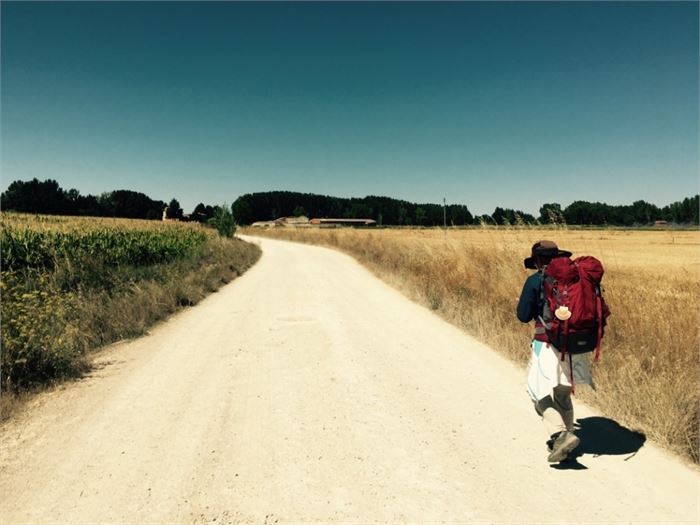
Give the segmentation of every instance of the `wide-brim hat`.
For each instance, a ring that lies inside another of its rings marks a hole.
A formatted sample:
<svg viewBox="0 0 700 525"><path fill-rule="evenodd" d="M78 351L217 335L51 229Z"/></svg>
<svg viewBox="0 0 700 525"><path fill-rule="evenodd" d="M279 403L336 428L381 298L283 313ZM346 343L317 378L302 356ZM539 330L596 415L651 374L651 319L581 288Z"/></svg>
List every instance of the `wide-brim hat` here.
<svg viewBox="0 0 700 525"><path fill-rule="evenodd" d="M525 259L524 260L524 267L530 269L537 269L535 262L536 257L551 259L558 257L568 257L572 255L572 252L564 250L560 250L554 242L546 240L542 240L533 245L531 251L531 256Z"/></svg>

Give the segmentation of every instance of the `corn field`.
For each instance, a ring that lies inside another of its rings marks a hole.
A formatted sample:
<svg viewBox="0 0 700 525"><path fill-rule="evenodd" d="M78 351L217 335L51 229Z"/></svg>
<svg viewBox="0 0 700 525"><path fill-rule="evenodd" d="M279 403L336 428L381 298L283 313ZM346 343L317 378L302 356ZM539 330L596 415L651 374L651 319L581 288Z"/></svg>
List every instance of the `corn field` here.
<svg viewBox="0 0 700 525"><path fill-rule="evenodd" d="M62 261L78 261L86 259L99 259L103 264L141 266L165 262L190 255L205 243L210 233L196 226L142 221L120 221L105 219L41 217L24 216L20 214L3 214L1 238L2 251L1 264L3 270L18 270L23 268L48 269L53 268Z"/></svg>
<svg viewBox="0 0 700 525"><path fill-rule="evenodd" d="M123 219L43 216L3 212L0 234L2 249L1 313L2 317L0 386L4 392L18 392L82 374L88 367L87 352L114 341L142 334L152 324L180 307L192 305L251 266L259 256L258 248L236 239L223 239L214 230L197 224Z"/></svg>

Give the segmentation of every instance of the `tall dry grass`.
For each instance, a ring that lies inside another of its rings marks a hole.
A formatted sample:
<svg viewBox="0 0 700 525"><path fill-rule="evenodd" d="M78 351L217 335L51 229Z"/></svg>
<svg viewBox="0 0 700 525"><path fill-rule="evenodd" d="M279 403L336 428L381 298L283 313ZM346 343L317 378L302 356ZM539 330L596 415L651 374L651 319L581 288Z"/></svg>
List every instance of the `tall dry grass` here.
<svg viewBox="0 0 700 525"><path fill-rule="evenodd" d="M247 233L328 246L342 250L355 257L392 285L519 363L527 362L532 328L517 321L514 311L524 281L529 273L522 263L534 242L547 237L577 255L593 255L603 261L606 271L603 281L604 293L612 311L604 342L601 361L593 366L597 390L579 389L576 394L622 424L640 431L672 450L698 462L698 408L700 404L700 231L645 231L500 228L461 229L397 229L375 230L329 229L286 229L252 230Z"/></svg>

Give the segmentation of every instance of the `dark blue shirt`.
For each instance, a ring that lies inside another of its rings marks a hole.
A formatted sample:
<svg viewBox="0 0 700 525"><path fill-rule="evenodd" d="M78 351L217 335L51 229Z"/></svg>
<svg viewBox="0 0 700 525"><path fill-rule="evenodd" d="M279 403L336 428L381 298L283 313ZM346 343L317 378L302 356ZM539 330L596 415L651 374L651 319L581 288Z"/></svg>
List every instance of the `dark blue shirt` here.
<svg viewBox="0 0 700 525"><path fill-rule="evenodd" d="M538 271L527 278L524 285L517 307L517 317L521 322L526 323L538 317L542 312L543 305L540 298L542 279L542 273Z"/></svg>

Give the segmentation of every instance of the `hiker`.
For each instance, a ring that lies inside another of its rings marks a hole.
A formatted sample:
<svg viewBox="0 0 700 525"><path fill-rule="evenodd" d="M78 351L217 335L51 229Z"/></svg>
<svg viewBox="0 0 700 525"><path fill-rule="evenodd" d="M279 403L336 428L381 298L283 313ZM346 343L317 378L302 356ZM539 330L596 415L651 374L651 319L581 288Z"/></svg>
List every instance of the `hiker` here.
<svg viewBox="0 0 700 525"><path fill-rule="evenodd" d="M528 391L537 412L542 418L549 430L551 449L548 459L552 464L562 461L579 445L580 440L574 433L574 411L571 397L573 385L586 384L592 385L588 354L567 354L563 360L560 351L550 342L542 315L547 305L544 290L544 269L556 258L571 256L571 252L559 249L553 241L543 240L532 245L531 256L524 260L525 268L538 270L528 277L524 285L517 308L517 318L525 324L535 319L535 332L531 347L531 357L528 373ZM575 376L571 377L573 368Z"/></svg>

